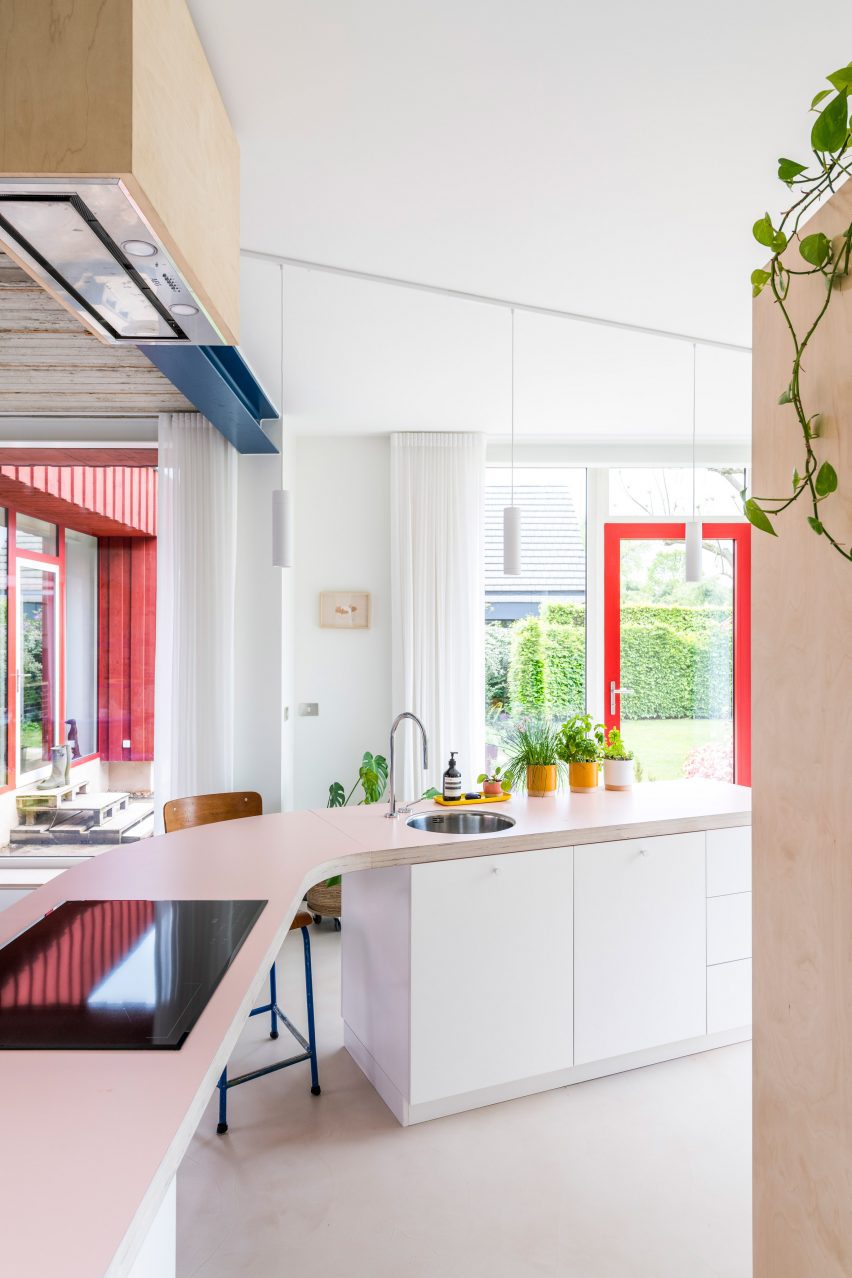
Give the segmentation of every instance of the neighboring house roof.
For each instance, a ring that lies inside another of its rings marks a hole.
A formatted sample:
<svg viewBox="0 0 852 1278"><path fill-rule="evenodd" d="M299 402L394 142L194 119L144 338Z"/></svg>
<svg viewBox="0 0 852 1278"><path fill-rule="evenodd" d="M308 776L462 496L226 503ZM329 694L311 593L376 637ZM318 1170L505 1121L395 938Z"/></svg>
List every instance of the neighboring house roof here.
<svg viewBox="0 0 852 1278"><path fill-rule="evenodd" d="M510 484L490 484L486 487L485 506L485 598L527 600L547 596L583 596L585 592L585 556L583 531L568 489L557 485L524 484L521 480L514 485L514 503L521 508L521 576L503 576L503 508L511 503Z"/></svg>

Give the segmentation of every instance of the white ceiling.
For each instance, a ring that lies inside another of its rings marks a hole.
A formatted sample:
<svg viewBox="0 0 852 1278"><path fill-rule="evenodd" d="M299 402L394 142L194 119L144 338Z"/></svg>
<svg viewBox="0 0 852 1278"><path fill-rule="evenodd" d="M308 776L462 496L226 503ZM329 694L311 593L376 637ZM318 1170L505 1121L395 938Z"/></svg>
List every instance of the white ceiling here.
<svg viewBox="0 0 852 1278"><path fill-rule="evenodd" d="M806 104L843 52L832 55L825 33L844 29L849 14L844 0L823 0L817 21L804 21L800 2L778 0L771 10L757 0L722 0L707 9L674 0L619 0L606 6L554 0L188 0L240 141L242 154L242 242L245 247L743 344L750 339L749 271L762 257L749 232L756 215L783 202L784 189L773 176L778 154L801 156L807 135Z"/></svg>

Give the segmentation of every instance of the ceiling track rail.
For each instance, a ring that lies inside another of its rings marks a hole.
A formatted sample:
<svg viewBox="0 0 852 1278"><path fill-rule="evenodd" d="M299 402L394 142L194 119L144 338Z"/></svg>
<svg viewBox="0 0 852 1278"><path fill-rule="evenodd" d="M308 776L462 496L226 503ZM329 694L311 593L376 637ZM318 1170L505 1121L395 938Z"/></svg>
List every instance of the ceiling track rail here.
<svg viewBox="0 0 852 1278"><path fill-rule="evenodd" d="M274 263L280 266L327 274L374 284L410 290L461 301L576 322L626 332L742 354L751 354L750 346L644 326L622 321L461 290L385 275L296 258L244 247L240 251L242 257Z"/></svg>

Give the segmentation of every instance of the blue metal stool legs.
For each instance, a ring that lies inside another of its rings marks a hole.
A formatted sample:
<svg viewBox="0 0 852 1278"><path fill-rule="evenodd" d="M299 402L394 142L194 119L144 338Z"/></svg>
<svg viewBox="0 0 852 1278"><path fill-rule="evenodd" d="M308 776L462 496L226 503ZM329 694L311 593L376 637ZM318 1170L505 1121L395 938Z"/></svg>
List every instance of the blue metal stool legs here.
<svg viewBox="0 0 852 1278"><path fill-rule="evenodd" d="M312 1082L311 1091L314 1096L322 1093L319 1086L316 1049L312 972L310 939L307 926L301 929L303 939L304 951L305 981L308 1025L308 1046L311 1068L311 1076Z"/></svg>
<svg viewBox="0 0 852 1278"><path fill-rule="evenodd" d="M228 1087L227 1074L227 1066L223 1071L217 1085L219 1093L219 1118L217 1128L217 1134L223 1134L228 1130L227 1117L227 1091Z"/></svg>
<svg viewBox="0 0 852 1278"><path fill-rule="evenodd" d="M303 940L306 997L308 1028L307 1041L277 1005L277 979L275 963L270 970L270 1002L250 1011L249 1017L269 1013L271 1021L270 1038L277 1039L279 1035L278 1024L280 1020L304 1051L299 1054L274 1064L251 1071L228 1080L227 1067L223 1070L217 1085L219 1093L219 1118L216 1132L221 1135L228 1131L227 1114L227 1093L230 1088L305 1061L310 1061L311 1073L311 1094L320 1096L321 1090L318 1077L310 939L307 926L301 929Z"/></svg>
<svg viewBox="0 0 852 1278"><path fill-rule="evenodd" d="M270 990L270 1038L274 1040L279 1037L279 1032L277 1026L277 976L275 963L273 963L270 972L269 980Z"/></svg>

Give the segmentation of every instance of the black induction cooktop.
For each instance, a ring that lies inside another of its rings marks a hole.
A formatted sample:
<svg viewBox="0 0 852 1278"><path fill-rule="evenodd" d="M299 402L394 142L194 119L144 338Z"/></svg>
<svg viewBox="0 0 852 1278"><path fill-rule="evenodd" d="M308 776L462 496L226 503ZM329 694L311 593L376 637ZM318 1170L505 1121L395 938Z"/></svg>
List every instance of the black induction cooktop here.
<svg viewBox="0 0 852 1278"><path fill-rule="evenodd" d="M153 900L72 900L61 904L0 949L0 1049L179 1049L182 1045L266 905L267 901Z"/></svg>

